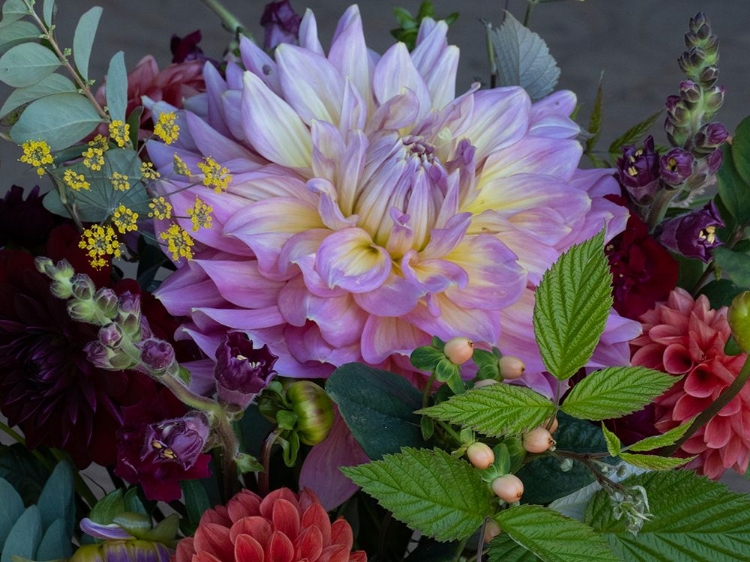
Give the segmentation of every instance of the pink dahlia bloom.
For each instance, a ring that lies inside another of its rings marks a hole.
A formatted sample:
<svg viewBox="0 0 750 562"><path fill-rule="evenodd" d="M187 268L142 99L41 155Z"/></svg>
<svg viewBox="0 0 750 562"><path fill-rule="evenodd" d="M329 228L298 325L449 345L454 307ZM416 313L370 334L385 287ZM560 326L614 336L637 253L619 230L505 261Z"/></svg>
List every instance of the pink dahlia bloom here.
<svg viewBox="0 0 750 562"><path fill-rule="evenodd" d="M204 513L194 536L179 541L174 562L294 562L298 561L319 562L366 562L367 557L364 551L352 552L353 534L351 527L345 519L339 518L332 525L327 513L313 493L303 490L298 496L285 487L272 492L263 499L246 489L236 495L224 506L219 506Z"/></svg>
<svg viewBox="0 0 750 562"><path fill-rule="evenodd" d="M633 364L684 376L681 380L655 402L656 428L663 432L683 423L703 411L735 380L747 357L745 353L730 357L724 353L724 346L730 335L730 329L726 319L727 309L711 310L706 296L699 296L696 301L684 289L678 288L671 293L668 300L642 316L643 334L632 342L635 351L632 358ZM687 455L697 455L696 459L686 466L717 480L729 467L743 474L747 469L750 456L750 387L746 386L732 401L682 446L681 451Z"/></svg>
<svg viewBox="0 0 750 562"><path fill-rule="evenodd" d="M241 330L279 356L277 371L290 376L326 376L334 366L353 361L408 370L408 353L437 335L445 340L458 335L496 344L516 355L539 354L526 332L531 329L531 309L526 305L545 270L570 246L592 236L606 224L611 236L624 229L627 211L603 198L619 190L608 172L577 170L582 148L575 138L580 130L569 117L575 106L574 94L561 91L533 105L523 88L472 89L457 98L454 92L459 49L446 43L447 24L425 19L412 53L400 42L380 56L367 49L356 5L342 16L327 55L318 40L314 15L308 11L300 25L298 45L281 44L271 57L247 39L241 41L241 64L229 62L224 80L210 64L204 68L207 94L189 99L187 111L178 113L182 137L172 146L149 142L149 154L165 178L161 187L180 217L198 196L214 207L214 227L196 232L195 259L183 265L164 284L158 296L173 314L192 317L183 330L212 357L226 330ZM228 190L218 195L200 184L199 161L210 156L233 174ZM638 325L613 315L603 347L617 345L617 361L628 362L627 342ZM175 153L187 164L195 177L175 176L172 170ZM501 312L523 301L521 307L505 319ZM153 106L155 112L172 110L164 103Z"/></svg>

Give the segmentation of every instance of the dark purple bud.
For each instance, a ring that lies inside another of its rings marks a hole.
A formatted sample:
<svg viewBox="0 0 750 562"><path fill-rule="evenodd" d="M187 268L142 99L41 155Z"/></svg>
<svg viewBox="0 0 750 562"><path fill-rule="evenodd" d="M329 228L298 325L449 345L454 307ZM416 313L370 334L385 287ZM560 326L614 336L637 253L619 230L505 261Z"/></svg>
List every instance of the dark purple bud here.
<svg viewBox="0 0 750 562"><path fill-rule="evenodd" d="M725 92L725 86L714 86L705 90L704 93L703 105L706 113L706 118L709 118L720 109L723 104Z"/></svg>
<svg viewBox="0 0 750 562"><path fill-rule="evenodd" d="M141 461L145 462L166 463L179 463L184 470L189 470L195 464L205 445L210 433L207 417L202 412L193 411L181 418L173 419L151 424L147 427Z"/></svg>
<svg viewBox="0 0 750 562"><path fill-rule="evenodd" d="M717 66L709 66L700 71L699 80L701 84L705 88L709 88L713 86L718 79L719 73Z"/></svg>
<svg viewBox="0 0 750 562"><path fill-rule="evenodd" d="M176 35L172 35L170 42L170 50L172 54L172 63L180 63L197 60L203 61L207 60L202 51L197 45L201 41L202 37L200 30L196 30L182 38Z"/></svg>
<svg viewBox="0 0 750 562"><path fill-rule="evenodd" d="M295 44L298 40L299 28L302 19L294 10L288 0L272 1L266 5L260 21L261 26L263 26L265 31L264 40L264 49L270 51L280 44L285 43Z"/></svg>
<svg viewBox="0 0 750 562"><path fill-rule="evenodd" d="M84 274L76 274L71 281L71 290L74 297L80 300L91 300L96 290L94 283L88 275Z"/></svg>
<svg viewBox="0 0 750 562"><path fill-rule="evenodd" d="M690 153L680 148L673 148L665 155L660 158L660 171L661 177L666 184L673 186L678 186L685 182L693 173L694 156Z"/></svg>
<svg viewBox="0 0 750 562"><path fill-rule="evenodd" d="M255 398L267 385L275 374L273 367L278 357L271 353L267 345L255 350L252 342L244 333L234 332L227 335L218 346L216 353L217 363L214 370L219 400L225 404L237 406L243 410L249 406Z"/></svg>
<svg viewBox="0 0 750 562"><path fill-rule="evenodd" d="M723 154L721 149L717 149L705 157L705 163L707 172L712 175L716 174L720 168L722 164L723 160Z"/></svg>
<svg viewBox="0 0 750 562"><path fill-rule="evenodd" d="M716 235L716 229L725 225L720 216L713 200L701 209L666 221L662 225L659 241L667 248L687 257L700 259L706 263L710 262L712 249L723 244Z"/></svg>
<svg viewBox="0 0 750 562"><path fill-rule="evenodd" d="M118 296L111 288L101 288L95 293L94 298L95 303L101 313L108 318L116 318L118 307Z"/></svg>
<svg viewBox="0 0 750 562"><path fill-rule="evenodd" d="M128 355L119 350L106 347L97 341L87 343L84 348L88 361L96 367L107 370L126 370L134 367L135 365Z"/></svg>
<svg viewBox="0 0 750 562"><path fill-rule="evenodd" d="M141 352L141 361L152 374L159 375L166 373L172 367L175 365L175 352L173 346L166 341L154 338L150 338L138 343L137 345Z"/></svg>
<svg viewBox="0 0 750 562"><path fill-rule="evenodd" d="M124 332L135 339L140 339L141 327L140 300L140 296L127 291L119 296L117 320Z"/></svg>
<svg viewBox="0 0 750 562"><path fill-rule="evenodd" d="M623 156L617 160L618 177L621 184L638 204L647 204L651 202L659 186L659 164L658 155L654 148L654 141L652 136L647 136L643 148L638 148L634 145L623 147Z"/></svg>
<svg viewBox="0 0 750 562"><path fill-rule="evenodd" d="M700 85L691 80L685 80L680 85L680 96L681 98L688 108L692 107L699 102L702 96L702 89Z"/></svg>
<svg viewBox="0 0 750 562"><path fill-rule="evenodd" d="M699 154L708 154L719 148L726 141L729 136L728 132L724 125L718 122L711 122L703 125L694 136L693 141L693 147L695 152Z"/></svg>
<svg viewBox="0 0 750 562"><path fill-rule="evenodd" d="M98 336L99 342L104 346L109 348L116 349L122 344L123 334L122 329L115 323L110 323L99 329Z"/></svg>

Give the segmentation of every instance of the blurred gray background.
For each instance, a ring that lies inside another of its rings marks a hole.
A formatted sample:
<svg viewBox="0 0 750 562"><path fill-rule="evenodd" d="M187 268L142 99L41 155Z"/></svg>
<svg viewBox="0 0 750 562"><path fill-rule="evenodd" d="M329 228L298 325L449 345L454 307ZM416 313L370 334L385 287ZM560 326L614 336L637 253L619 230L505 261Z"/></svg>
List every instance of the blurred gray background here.
<svg viewBox="0 0 750 562"><path fill-rule="evenodd" d="M544 38L562 71L559 87L577 92L581 106L579 121L586 123L592 108L600 74L604 72L604 118L600 147L604 147L632 125L664 106L664 97L677 92L682 76L675 60L684 49L683 38L689 18L701 9L707 13L721 42L720 81L727 89L725 105L716 117L732 131L750 111L750 0L561 0L536 5L529 26ZM207 55L219 59L230 37L217 18L200 0L59 0L57 27L62 46L70 46L77 17L97 4L104 7L89 76L103 77L112 54L124 49L129 70L146 54L153 54L162 68L170 62L169 40L173 33L183 36L199 28L203 34L202 47ZM433 0L438 17L458 10L461 18L452 26L448 39L462 49L457 92L462 92L476 79L488 80L488 69L484 31L480 17L498 24L506 7L521 21L526 7L526 0L463 1ZM380 53L394 42L388 31L396 26L391 10L398 5L416 13L421 0L364 0L359 2L368 45ZM300 14L307 7L315 11L322 43L327 46L338 19L351 0L291 0ZM16 163L21 149L0 140L0 192L15 184L30 186L39 181L35 173ZM258 24L265 0L224 0L224 4L262 41L262 30ZM729 472L725 478L736 488L750 489L741 476ZM652 128L658 142L663 118ZM0 89L3 101L9 92Z"/></svg>

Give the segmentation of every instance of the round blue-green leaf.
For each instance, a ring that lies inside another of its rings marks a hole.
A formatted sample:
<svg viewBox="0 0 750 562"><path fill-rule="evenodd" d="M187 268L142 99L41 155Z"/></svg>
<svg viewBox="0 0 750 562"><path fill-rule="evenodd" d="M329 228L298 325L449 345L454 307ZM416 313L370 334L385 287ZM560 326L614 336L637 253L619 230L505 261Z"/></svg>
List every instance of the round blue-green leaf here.
<svg viewBox="0 0 750 562"><path fill-rule="evenodd" d="M2 550L7 536L13 526L24 511L24 504L19 494L9 482L0 477L0 498L2 498L2 502L0 502L0 553Z"/></svg>
<svg viewBox="0 0 750 562"><path fill-rule="evenodd" d="M60 62L55 54L49 49L37 43L23 43L12 48L0 57L0 80L13 88L22 88L35 84L53 72L60 66Z"/></svg>
<svg viewBox="0 0 750 562"><path fill-rule="evenodd" d="M0 28L5 27L20 19L25 16L31 14L30 10L23 0L8 0L3 4L2 11L2 21L0 21Z"/></svg>
<svg viewBox="0 0 750 562"><path fill-rule="evenodd" d="M0 55L14 46L22 43L37 39L39 36L39 29L33 23L26 21L18 21L5 27L0 28Z"/></svg>
<svg viewBox="0 0 750 562"><path fill-rule="evenodd" d="M45 140L53 151L64 149L79 141L88 135L102 121L94 108L86 98L76 93L60 93L39 99L28 106L10 132L11 138L18 144L31 140Z"/></svg>
<svg viewBox="0 0 750 562"><path fill-rule="evenodd" d="M39 82L31 86L14 90L7 99L0 110L0 118L4 117L16 109L35 100L52 94L68 92L75 93L76 88L72 81L60 74L51 74Z"/></svg>
<svg viewBox="0 0 750 562"><path fill-rule="evenodd" d="M101 7L95 6L81 16L75 31L73 43L73 55L77 69L85 81L88 80L88 71L89 61L97 28L102 11Z"/></svg>
<svg viewBox="0 0 750 562"><path fill-rule="evenodd" d="M121 50L113 56L110 61L106 84L106 97L109 114L112 120L119 120L125 122L126 117L127 99L127 90L128 86L127 75L124 59L124 54Z"/></svg>

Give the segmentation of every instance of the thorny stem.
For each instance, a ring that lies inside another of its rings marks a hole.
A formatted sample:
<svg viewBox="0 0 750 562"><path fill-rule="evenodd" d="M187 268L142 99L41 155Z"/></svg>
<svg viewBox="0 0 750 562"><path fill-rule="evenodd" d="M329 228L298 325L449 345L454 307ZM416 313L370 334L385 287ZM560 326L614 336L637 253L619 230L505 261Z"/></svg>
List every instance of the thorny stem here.
<svg viewBox="0 0 750 562"><path fill-rule="evenodd" d="M200 0L220 18L224 27L234 34L242 34L251 39L253 38L246 30L246 26L233 14L218 0Z"/></svg>
<svg viewBox="0 0 750 562"><path fill-rule="evenodd" d="M750 355L746 360L740 372L734 381L709 407L696 417L685 434L672 445L659 450L659 454L666 456L671 456L693 435L725 407L742 389L750 378Z"/></svg>

